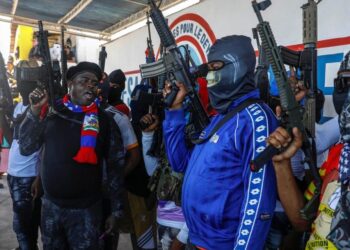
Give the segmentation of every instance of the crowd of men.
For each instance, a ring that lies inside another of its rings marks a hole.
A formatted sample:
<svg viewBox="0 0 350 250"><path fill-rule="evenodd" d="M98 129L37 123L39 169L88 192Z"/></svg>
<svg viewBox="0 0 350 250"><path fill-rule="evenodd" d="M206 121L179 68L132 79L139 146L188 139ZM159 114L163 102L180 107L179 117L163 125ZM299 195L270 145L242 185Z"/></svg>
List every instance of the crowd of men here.
<svg viewBox="0 0 350 250"><path fill-rule="evenodd" d="M315 141L319 170L323 180L321 195L315 208L316 218L306 219L300 212L314 195L315 185L304 166L302 148L303 136L297 128L288 131L279 125L280 107L270 107L261 100L255 77L256 57L249 37L234 35L218 39L209 50L206 76L196 81L206 83L200 85L204 105L210 117L210 123L200 134L196 144L189 138L188 125L191 120L186 87L180 82L175 83L178 91L170 107L162 106L162 99L167 97L174 87L167 82L161 92L153 78L144 81L132 92L131 111L121 98L126 79L122 70L118 69L108 74L104 73L96 63L81 62L67 71L68 93L51 103L48 91L32 81L16 81L22 99L12 114L14 134L10 152L7 178L13 203L13 227L21 250L38 250L38 231L40 227L43 249L117 249L119 233L130 233L133 249L204 249L208 250L247 249L350 249L350 195L349 191L350 137L350 98L348 94L350 79L350 67L349 54L344 58L335 80L333 99L338 116L321 124L317 120ZM268 145L278 148L278 153L257 172L251 171L251 163ZM296 83L296 98L302 103L308 90ZM141 92L152 96L151 108L144 103ZM316 109L322 110L324 98L320 92ZM33 64L23 62L16 67L37 67Z"/></svg>

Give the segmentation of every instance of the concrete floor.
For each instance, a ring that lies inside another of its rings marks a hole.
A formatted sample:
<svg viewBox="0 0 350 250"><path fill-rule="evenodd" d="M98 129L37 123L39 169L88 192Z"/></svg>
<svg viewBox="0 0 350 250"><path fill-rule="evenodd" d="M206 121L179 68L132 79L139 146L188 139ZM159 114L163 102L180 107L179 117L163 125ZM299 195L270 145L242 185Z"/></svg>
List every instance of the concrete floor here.
<svg viewBox="0 0 350 250"><path fill-rule="evenodd" d="M0 183L4 185L4 188L0 189L0 250L10 250L16 248L18 245L15 234L12 229L12 203L7 184L6 176L1 176ZM118 250L132 250L129 234L121 234L119 242ZM41 242L40 243L39 248L42 249Z"/></svg>

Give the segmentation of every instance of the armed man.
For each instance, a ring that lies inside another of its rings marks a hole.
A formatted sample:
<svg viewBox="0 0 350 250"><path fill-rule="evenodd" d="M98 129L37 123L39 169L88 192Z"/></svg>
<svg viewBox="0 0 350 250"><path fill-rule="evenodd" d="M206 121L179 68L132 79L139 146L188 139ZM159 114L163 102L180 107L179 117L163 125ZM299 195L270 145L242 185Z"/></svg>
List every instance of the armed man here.
<svg viewBox="0 0 350 250"><path fill-rule="evenodd" d="M68 93L63 99L56 103L54 112L50 112L46 115L42 111L44 106L48 101L48 96L46 90L36 88L29 96L31 105L21 126L19 140L20 150L23 155L30 155L42 146L46 149L42 153L41 178L44 191L42 210L42 237L44 249L98 249L100 244L99 237L104 234L100 231L102 220L101 195L103 175L103 164L106 163L106 174L109 194L111 202L111 214L105 223L105 234L111 233L116 220L122 213L122 183L124 160L123 148L119 129L115 123L99 106L97 95L97 85L102 76L102 72L98 65L88 62L82 62L67 71Z"/></svg>
<svg viewBox="0 0 350 250"><path fill-rule="evenodd" d="M14 110L12 118L14 133L13 139L10 150L7 174L7 178L13 206L13 228L16 234L20 249L37 249L37 242L40 217L40 211L41 203L40 198L41 194L40 189L40 178L38 178L38 167L40 163L40 149L34 151L29 155L21 155L19 147L19 132L21 123L24 119L29 109L29 95L37 86L38 76L28 79L29 71L38 69L38 64L31 57L29 61L23 60L19 62L15 69L17 84L17 88L23 100L17 104Z"/></svg>
<svg viewBox="0 0 350 250"><path fill-rule="evenodd" d="M167 154L172 167L178 172L186 172L182 192L182 207L189 230L189 238L196 247L207 249L230 249L234 248L255 249L262 249L269 229L276 199L276 182L274 170L270 161L258 172L251 172L249 162L265 148L265 141L268 136L277 126L277 121L273 113L266 104L259 101L259 93L254 84L255 54L250 39L244 36L229 36L217 40L211 48L208 55L209 72L207 76L210 103L219 114L213 117L209 125L205 128L200 137L204 142L191 149L185 143L184 129L186 122L182 105L187 92L182 84L176 84L180 89L173 104L166 113L166 118L163 125L166 144ZM211 132L224 118L229 112L232 116L213 134Z"/></svg>

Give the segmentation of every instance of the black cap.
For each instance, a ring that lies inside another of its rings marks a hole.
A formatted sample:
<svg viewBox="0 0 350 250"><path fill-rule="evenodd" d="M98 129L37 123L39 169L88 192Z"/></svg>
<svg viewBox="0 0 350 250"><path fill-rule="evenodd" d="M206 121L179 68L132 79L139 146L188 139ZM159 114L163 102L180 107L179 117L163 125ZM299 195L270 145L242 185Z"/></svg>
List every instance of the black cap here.
<svg viewBox="0 0 350 250"><path fill-rule="evenodd" d="M113 83L117 84L125 82L126 78L125 75L122 70L118 69L113 71L112 71L109 76L109 79L111 83Z"/></svg>
<svg viewBox="0 0 350 250"><path fill-rule="evenodd" d="M71 80L78 74L84 72L90 72L94 74L95 74L99 82L102 78L102 71L98 65L94 63L88 62L81 62L75 66L69 68L66 74L66 78L67 80Z"/></svg>

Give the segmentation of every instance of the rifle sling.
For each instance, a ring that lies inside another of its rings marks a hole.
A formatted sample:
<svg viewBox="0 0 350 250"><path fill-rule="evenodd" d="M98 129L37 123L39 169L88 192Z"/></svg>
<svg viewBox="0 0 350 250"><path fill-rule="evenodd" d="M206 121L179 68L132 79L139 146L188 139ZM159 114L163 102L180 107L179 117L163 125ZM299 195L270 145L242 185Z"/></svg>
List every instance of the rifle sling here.
<svg viewBox="0 0 350 250"><path fill-rule="evenodd" d="M215 125L215 126L211 131L209 135L204 138L200 138L192 140L192 143L197 144L201 144L211 138L222 126L239 112L250 105L256 103L263 103L263 100L259 99L247 99L239 105L232 110L227 113L224 117L224 118L220 120L220 122Z"/></svg>
<svg viewBox="0 0 350 250"><path fill-rule="evenodd" d="M81 121L77 120L73 118L69 118L69 117L63 114L58 111L57 111L54 109L50 110L50 113L53 114L54 114L61 118L65 120L67 120L74 123L82 125L84 123Z"/></svg>

